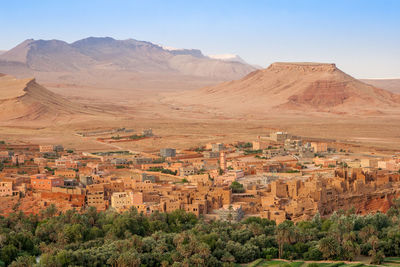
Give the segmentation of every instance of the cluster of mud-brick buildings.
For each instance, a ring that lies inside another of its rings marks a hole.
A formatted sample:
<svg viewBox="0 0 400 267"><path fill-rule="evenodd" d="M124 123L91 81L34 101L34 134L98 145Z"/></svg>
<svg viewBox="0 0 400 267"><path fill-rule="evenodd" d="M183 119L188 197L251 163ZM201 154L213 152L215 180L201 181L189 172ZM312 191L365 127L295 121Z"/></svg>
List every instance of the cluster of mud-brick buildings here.
<svg viewBox="0 0 400 267"><path fill-rule="evenodd" d="M379 155L367 153L354 153L346 146L327 140L309 140L291 135L285 132L276 132L264 137L260 136L252 142L238 142L230 144L214 143L191 150L178 150L171 148L163 148L158 152L144 153L132 153L128 151L114 151L98 153L77 152L66 150L60 145L24 145L0 144L0 199L1 203L0 214L5 216L18 210L28 213L36 214L53 204L61 211L72 209L79 211L94 207L98 210L112 209L121 212L134 208L144 214L151 214L155 212L169 212L179 209L210 219L239 220L244 216L259 216L280 222L286 219L297 220L308 219L316 214L327 215L336 210L353 208L359 213L374 211L386 211L400 190L400 155Z"/></svg>

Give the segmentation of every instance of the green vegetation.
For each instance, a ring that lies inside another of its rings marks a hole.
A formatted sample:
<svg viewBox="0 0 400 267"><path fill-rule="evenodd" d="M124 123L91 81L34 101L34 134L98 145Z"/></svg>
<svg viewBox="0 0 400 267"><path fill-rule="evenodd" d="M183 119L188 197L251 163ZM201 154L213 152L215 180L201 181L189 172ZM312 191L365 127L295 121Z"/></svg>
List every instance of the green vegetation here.
<svg viewBox="0 0 400 267"><path fill-rule="evenodd" d="M151 162L154 163L164 163L165 161L165 159L163 158L157 158L159 159L155 159Z"/></svg>
<svg viewBox="0 0 400 267"><path fill-rule="evenodd" d="M299 173L300 171L299 170L291 169L289 170L287 170L286 173Z"/></svg>
<svg viewBox="0 0 400 267"><path fill-rule="evenodd" d="M240 143L236 145L235 146L235 147L240 149L251 148L253 147L252 143L248 142L244 143Z"/></svg>
<svg viewBox="0 0 400 267"><path fill-rule="evenodd" d="M263 152L262 151L261 149L259 150L245 149L244 152L245 155L255 154L259 154Z"/></svg>
<svg viewBox="0 0 400 267"><path fill-rule="evenodd" d="M43 168L50 172L54 172L54 170L56 170L51 168L47 166Z"/></svg>
<svg viewBox="0 0 400 267"><path fill-rule="evenodd" d="M49 167L48 168L47 166L43 168L52 173L53 176L55 172L55 169L53 169Z"/></svg>
<svg viewBox="0 0 400 267"><path fill-rule="evenodd" d="M233 181L230 186L231 190L232 188L232 193L241 193L245 192L245 190L243 186L243 185L236 181Z"/></svg>
<svg viewBox="0 0 400 267"><path fill-rule="evenodd" d="M294 261L290 262L281 260L258 259L258 260L246 265L247 267L258 266L258 267L265 266L272 266L281 267L281 266L296 267L339 267L337 266L344 267L365 267L367 266L374 267L374 266L361 263L355 263L347 264L343 262L336 262L332 263L324 262L316 262L306 263L302 261Z"/></svg>
<svg viewBox="0 0 400 267"><path fill-rule="evenodd" d="M127 168L130 166L122 165L117 165L116 168L119 169Z"/></svg>
<svg viewBox="0 0 400 267"><path fill-rule="evenodd" d="M250 266L342 266L364 266L359 264L345 264L341 261L351 261L360 255L370 256L372 264L392 265L399 263L400 251L400 200L394 200L394 206L385 214L379 213L363 216L355 214L351 211L334 213L331 217L324 219L317 214L311 221L302 221L295 224L289 220L277 225L271 220L254 217L249 217L238 223L217 221L206 222L192 214L179 210L169 213L154 213L147 217L133 209L127 212L119 214L111 210L99 212L92 208L82 212L71 210L61 214L52 205L38 215L25 215L21 213L14 213L7 217L0 217L0 266L102 266L234 266L234 263L251 263ZM310 263L306 265L305 261L319 261L322 260L337 261L333 263ZM32 263L35 256L40 256L40 264ZM279 257L291 261L272 260Z"/></svg>
<svg viewBox="0 0 400 267"><path fill-rule="evenodd" d="M139 135L135 134L130 136L129 135L129 139L136 140L137 139L141 139L147 137L144 135Z"/></svg>
<svg viewBox="0 0 400 267"><path fill-rule="evenodd" d="M248 266L246 267L255 266L266 266L285 267L297 267L304 266L304 262L303 261L299 261L289 262L278 260L269 260L259 259L255 261L245 266ZM307 266L306 264L305 266Z"/></svg>
<svg viewBox="0 0 400 267"><path fill-rule="evenodd" d="M74 153L74 150L69 149L67 150L65 151L70 154Z"/></svg>
<svg viewBox="0 0 400 267"><path fill-rule="evenodd" d="M44 153L43 156L43 158L50 159L58 159L58 156L56 154L52 153Z"/></svg>
<svg viewBox="0 0 400 267"><path fill-rule="evenodd" d="M189 149L189 150L197 152L201 152L205 151L205 146L200 146L198 147Z"/></svg>
<svg viewBox="0 0 400 267"><path fill-rule="evenodd" d="M0 141L0 144L5 144L5 141Z"/></svg>
<svg viewBox="0 0 400 267"><path fill-rule="evenodd" d="M147 170L149 171L156 172L160 172L165 174L176 175L177 175L177 171L176 170L174 171L171 170L158 167L151 167Z"/></svg>
<svg viewBox="0 0 400 267"><path fill-rule="evenodd" d="M340 162L339 161L338 166L346 168L347 167L348 167L347 163L343 162Z"/></svg>
<svg viewBox="0 0 400 267"><path fill-rule="evenodd" d="M134 135L129 136L126 138L134 140L139 139L145 138L147 136L143 135L134 134ZM120 140L124 137L122 137L118 135L114 136L112 136L111 139L116 140Z"/></svg>
<svg viewBox="0 0 400 267"><path fill-rule="evenodd" d="M391 266L400 266L400 258L398 257L386 257L384 260L384 264L382 265Z"/></svg>
<svg viewBox="0 0 400 267"><path fill-rule="evenodd" d="M302 169L308 168L304 165L303 165L299 162L295 164L297 165L295 166L298 166Z"/></svg>
<svg viewBox="0 0 400 267"><path fill-rule="evenodd" d="M202 168L195 173L199 174L205 174L207 170L203 168Z"/></svg>

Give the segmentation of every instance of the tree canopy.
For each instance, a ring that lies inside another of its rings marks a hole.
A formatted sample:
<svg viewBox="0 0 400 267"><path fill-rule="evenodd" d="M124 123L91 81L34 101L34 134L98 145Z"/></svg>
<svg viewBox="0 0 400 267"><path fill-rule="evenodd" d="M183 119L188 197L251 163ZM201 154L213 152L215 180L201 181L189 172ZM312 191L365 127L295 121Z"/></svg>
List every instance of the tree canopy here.
<svg viewBox="0 0 400 267"><path fill-rule="evenodd" d="M149 216L138 213L135 209L119 214L111 210L102 213L90 208L83 213L72 210L59 214L53 205L38 215L26 215L17 212L7 217L0 217L0 266L97 266L228 266L234 263L247 263L259 258L275 258L313 260L353 260L359 255L371 256L371 263L380 264L386 256L400 256L400 201L396 200L387 214L377 213L363 216L355 214L351 211L345 212L337 212L328 218L322 218L318 213L312 220L298 222L286 221L278 225L273 221L256 217L246 218L240 222L206 221L198 218L193 214L179 210L169 213L155 213ZM36 257L41 259L36 264Z"/></svg>

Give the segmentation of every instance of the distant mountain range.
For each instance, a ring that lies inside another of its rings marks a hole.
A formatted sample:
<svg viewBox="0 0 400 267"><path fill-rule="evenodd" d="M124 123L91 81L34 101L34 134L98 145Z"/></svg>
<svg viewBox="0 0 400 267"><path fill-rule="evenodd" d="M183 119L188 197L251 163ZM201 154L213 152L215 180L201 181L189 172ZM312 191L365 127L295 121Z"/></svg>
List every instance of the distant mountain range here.
<svg viewBox="0 0 400 267"><path fill-rule="evenodd" d="M10 50L0 54L0 72L15 75L19 77L34 76L47 83L79 83L85 80L102 83L104 76L118 76L122 72L126 74L122 80L126 79L129 73L134 74L135 79L143 75L144 80L152 77L173 76L177 79L188 76L204 80L225 81L240 78L257 69L241 60L226 60L204 56L200 50L192 49L170 49L148 42L131 39L125 40L118 40L108 37L101 38L91 37L71 43L57 40L38 40L28 39ZM164 81L161 77L160 84Z"/></svg>
<svg viewBox="0 0 400 267"><path fill-rule="evenodd" d="M365 82L374 86L380 88L396 93L400 94L400 79L361 79L361 81Z"/></svg>
<svg viewBox="0 0 400 267"><path fill-rule="evenodd" d="M259 69L248 64L237 55L227 54L206 56L198 49L178 49L132 39L118 40L108 37L100 38L90 37L72 43L56 40L27 40L10 50L0 54L0 72L20 77L31 77L26 84L23 98L4 95L1 107L10 107L13 102L21 111L19 117L34 116L40 111L47 110L46 106L53 107L45 99L52 99L53 103L67 114L90 113L94 111L66 101L43 88L47 88L67 96L68 88L75 92L75 97L80 97L84 88L90 92L86 96L94 94L98 97L107 99L119 89L123 90L119 94L123 100L127 89L134 93L136 89L173 90L179 93L169 95L162 100L172 105L206 107L228 113L247 114L263 114L263 115L287 113L316 113L378 115L400 112L400 97L397 93L399 84L398 80L358 80L341 71L335 64L319 63L274 63L265 69ZM23 103L43 103L32 106L27 104L21 107L19 99L24 99ZM4 83L11 80L3 77Z"/></svg>
<svg viewBox="0 0 400 267"><path fill-rule="evenodd" d="M216 59L225 61L230 62L239 62L244 64L248 64L238 55L234 54L221 54L217 55L209 55L207 56L213 59Z"/></svg>

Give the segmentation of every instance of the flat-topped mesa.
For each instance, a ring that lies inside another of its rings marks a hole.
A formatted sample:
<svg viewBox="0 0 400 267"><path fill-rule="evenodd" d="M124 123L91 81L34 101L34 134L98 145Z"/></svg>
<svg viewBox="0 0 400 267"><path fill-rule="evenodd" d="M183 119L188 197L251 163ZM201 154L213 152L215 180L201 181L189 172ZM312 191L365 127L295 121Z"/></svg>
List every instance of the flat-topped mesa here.
<svg viewBox="0 0 400 267"><path fill-rule="evenodd" d="M335 64L333 63L324 63L302 62L295 62L291 63L283 62L275 62L277 63L272 63L266 70L275 72L286 71L291 71L312 72L333 72L338 70Z"/></svg>
<svg viewBox="0 0 400 267"><path fill-rule="evenodd" d="M397 114L400 110L400 100L397 95L391 93L361 82L340 70L335 64L319 63L304 63L273 63L266 69L254 71L242 79L224 83L214 86L206 87L180 97L176 97L181 103L207 106L212 108L219 109L231 114L249 115L266 116L270 114L286 114L291 115L295 112L315 114L320 113L345 114L360 116L360 114Z"/></svg>

